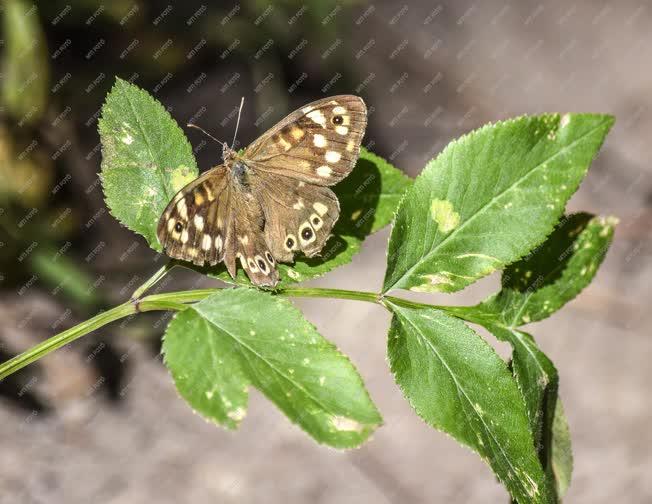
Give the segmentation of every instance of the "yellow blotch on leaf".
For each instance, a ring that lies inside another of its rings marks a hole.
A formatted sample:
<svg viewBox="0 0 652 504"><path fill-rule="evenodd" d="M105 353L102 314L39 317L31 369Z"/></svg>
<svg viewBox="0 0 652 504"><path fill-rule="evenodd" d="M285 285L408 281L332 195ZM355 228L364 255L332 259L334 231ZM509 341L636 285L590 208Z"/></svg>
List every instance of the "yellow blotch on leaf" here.
<svg viewBox="0 0 652 504"><path fill-rule="evenodd" d="M365 426L359 422L353 419L347 417L334 415L330 418L330 422L334 429L341 432L354 432L361 433L365 430Z"/></svg>
<svg viewBox="0 0 652 504"><path fill-rule="evenodd" d="M444 271L443 274L430 274L422 275L421 278L425 281L423 284L411 287L410 290L418 292L439 292L444 291L446 286L452 285L453 283L449 274L448 276Z"/></svg>
<svg viewBox="0 0 652 504"><path fill-rule="evenodd" d="M182 165L175 169L172 173L171 182L173 190L176 192L178 191L196 178L195 173L188 167Z"/></svg>
<svg viewBox="0 0 652 504"><path fill-rule="evenodd" d="M453 205L449 201L445 200L433 199L431 205L431 218L437 222L439 229L442 233L448 233L457 227L460 221L460 217L458 213L454 211Z"/></svg>

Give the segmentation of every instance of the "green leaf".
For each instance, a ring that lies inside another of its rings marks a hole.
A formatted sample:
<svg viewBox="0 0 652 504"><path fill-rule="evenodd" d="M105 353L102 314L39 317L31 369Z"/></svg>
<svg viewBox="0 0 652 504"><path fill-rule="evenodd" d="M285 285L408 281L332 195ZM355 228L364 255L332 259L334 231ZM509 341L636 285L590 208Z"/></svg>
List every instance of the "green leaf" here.
<svg viewBox="0 0 652 504"><path fill-rule="evenodd" d="M558 397L558 388L559 380L557 371L550 359L539 349L531 335L517 330L494 326L486 326L498 339L510 343L513 349L511 364L514 376L525 402L531 431L534 437L534 446L538 453L540 461L552 485L554 481L552 453L553 423Z"/></svg>
<svg viewBox="0 0 652 504"><path fill-rule="evenodd" d="M361 445L383 420L371 400L357 371L348 359L318 333L288 301L255 289L239 288L219 291L177 315L168 327L163 344L165 360L180 393L192 407L210 420L230 428L235 428L246 413L248 385L255 386L280 408L290 419L318 441L340 449Z"/></svg>
<svg viewBox="0 0 652 504"><path fill-rule="evenodd" d="M340 202L341 214L335 229L335 234L354 236L363 240L369 235L379 230L391 222L401 199L406 190L410 187L413 181L409 177L382 158L361 147L360 157L352 173L334 188Z"/></svg>
<svg viewBox="0 0 652 504"><path fill-rule="evenodd" d="M158 251L162 250L156 235L156 227L160 216L174 194L186 184L198 176L198 171L191 147L182 131L163 106L146 92L123 80L118 78L103 107L99 127L102 145L102 181L107 204L111 212L122 224L145 237L151 247Z"/></svg>
<svg viewBox="0 0 652 504"><path fill-rule="evenodd" d="M573 466L573 461L571 445L571 439L568 424L566 419L561 401L557 399L553 427L552 452L552 467L556 484L557 494L561 499L566 493L571 481Z"/></svg>
<svg viewBox="0 0 652 504"><path fill-rule="evenodd" d="M387 269L384 284L384 292L397 288L427 291L453 292L461 289L478 279L518 259L544 240L561 216L568 198L574 193L613 122L612 116L587 114L567 114L562 117L556 114L519 118L486 126L449 144L439 156L428 164L401 201L389 243Z"/></svg>
<svg viewBox="0 0 652 504"><path fill-rule="evenodd" d="M36 4L28 4L21 0L5 0L3 19L4 48L0 84L0 96L5 109L16 118L31 123L39 119L45 111L47 96L48 98L49 66L46 42L41 28Z"/></svg>
<svg viewBox="0 0 652 504"><path fill-rule="evenodd" d="M516 327L546 318L573 299L591 282L604 258L613 238L614 228L617 221L614 217L594 217L583 212L564 217L545 242L530 254L519 261L507 267L502 276L502 290L487 299L478 305L471 307L456 307L451 310L463 318L481 323L495 324L507 327Z"/></svg>
<svg viewBox="0 0 652 504"><path fill-rule="evenodd" d="M483 339L461 321L433 308L405 307L389 299L385 302L394 314L389 334L388 353L391 368L397 382L413 408L428 424L449 434L478 453L487 462L515 499L523 503L555 502L537 456L523 398L505 363Z"/></svg>
<svg viewBox="0 0 652 504"><path fill-rule="evenodd" d="M340 217L333 231L333 236L327 243L321 252L320 256L311 258L298 257L294 264L279 264L280 281L278 287L319 277L335 268L351 262L354 255L358 253L365 238L390 223L403 194L411 184L412 180L383 159L363 148L358 161L351 174L334 188L341 205ZM229 275L222 264L216 267L199 269L204 273L224 281L241 285L251 285L245 274L240 269L235 282Z"/></svg>

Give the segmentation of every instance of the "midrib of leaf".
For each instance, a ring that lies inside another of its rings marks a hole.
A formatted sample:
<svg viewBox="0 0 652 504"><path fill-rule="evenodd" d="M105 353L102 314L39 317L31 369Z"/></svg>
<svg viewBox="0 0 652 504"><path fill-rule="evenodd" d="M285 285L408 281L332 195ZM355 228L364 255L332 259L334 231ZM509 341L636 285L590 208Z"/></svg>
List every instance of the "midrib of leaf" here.
<svg viewBox="0 0 652 504"><path fill-rule="evenodd" d="M466 392L459 382L449 366L429 340L425 337L420 329L411 321L409 317L404 317L417 332L421 340L426 343L446 369L455 384L458 391L463 395L476 417L480 419L482 424L485 428L486 433L492 438L495 444L499 448L507 466L516 477L516 479L524 491L524 495L530 495L529 490L517 475L519 474L511 463L501 444L496 438L493 432L486 423L482 415L478 414ZM448 326L434 319L429 319L433 322L448 330ZM469 425L473 428L473 423L469 421Z"/></svg>
<svg viewBox="0 0 652 504"><path fill-rule="evenodd" d="M526 294L518 311L513 318L510 327L509 325L509 329L517 327L517 322L520 318L522 313L530 299L535 293L535 291L531 291ZM545 278L549 278L550 274L543 277Z"/></svg>
<svg viewBox="0 0 652 504"><path fill-rule="evenodd" d="M301 385L293 380L275 366L267 359L252 348L252 347L245 343L234 334L206 317L200 311L195 308L196 311L211 324L228 335L237 343L248 350L263 362L271 369L284 378L290 383L303 392L312 400L317 404L325 411L331 414L335 414L331 409L326 407L320 400L316 398L307 390ZM250 361L249 357L240 348L240 353L249 361Z"/></svg>
<svg viewBox="0 0 652 504"><path fill-rule="evenodd" d="M387 292L407 277L416 269L420 266L423 261L428 259L433 255L450 239L460 232L488 207L514 188L526 180L545 164L568 151L576 144L604 126L600 124L584 134L548 158L539 163L522 177L518 179L494 197L480 208L456 229L443 239L439 244L424 255L400 277L389 287L383 290ZM544 140L542 136L538 141L537 144ZM407 197L407 191L403 197Z"/></svg>
<svg viewBox="0 0 652 504"><path fill-rule="evenodd" d="M134 116L139 129L145 140L145 141L149 155L152 160L156 165L157 169L155 169L161 181L161 185L163 189L166 199L171 199L171 197L168 193L167 186L167 181L164 175L160 160L157 156L154 155L149 137L146 131L141 124L140 119L132 102L128 92L124 94Z"/></svg>
<svg viewBox="0 0 652 504"><path fill-rule="evenodd" d="M528 353L533 359L536 363L542 374L548 377L548 374L543 367L540 360L537 357L535 353L533 353L531 348L528 343L527 338L523 338L521 332L512 328L505 328L514 336L515 336L518 342L526 349Z"/></svg>

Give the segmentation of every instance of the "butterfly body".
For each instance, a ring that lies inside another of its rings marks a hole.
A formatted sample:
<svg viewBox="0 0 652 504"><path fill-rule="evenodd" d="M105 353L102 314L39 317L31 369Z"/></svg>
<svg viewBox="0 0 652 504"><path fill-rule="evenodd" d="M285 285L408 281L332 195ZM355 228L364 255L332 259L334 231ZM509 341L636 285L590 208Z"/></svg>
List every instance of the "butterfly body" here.
<svg viewBox="0 0 652 504"><path fill-rule="evenodd" d="M287 116L240 153L224 145L223 164L209 170L180 190L172 199L160 218L157 233L160 242L169 256L199 265L224 263L231 276L235 277L238 262L255 285L274 287L278 281L277 262L293 262L295 254L300 252L309 257L317 255L324 246L339 215L339 203L330 186L342 180L355 166L367 121L366 108L361 98L349 94L322 99L309 104Z"/></svg>

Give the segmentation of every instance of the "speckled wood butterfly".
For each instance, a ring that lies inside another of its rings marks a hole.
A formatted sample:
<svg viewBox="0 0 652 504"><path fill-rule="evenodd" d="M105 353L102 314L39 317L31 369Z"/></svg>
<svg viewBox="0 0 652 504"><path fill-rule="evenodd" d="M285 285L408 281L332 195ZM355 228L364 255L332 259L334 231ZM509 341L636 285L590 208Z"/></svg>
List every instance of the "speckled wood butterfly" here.
<svg viewBox="0 0 652 504"><path fill-rule="evenodd" d="M349 95L340 95L315 101L290 114L258 138L240 154L223 143L223 164L211 169L184 187L174 196L159 220L157 235L167 255L199 265L214 264L223 261L230 275L235 278L237 259L254 285L274 287L278 281L277 262L293 262L295 253L301 252L310 258L317 255L324 246L339 215L339 200L329 187L344 179L355 166L367 122L366 106L360 97Z"/></svg>

